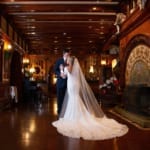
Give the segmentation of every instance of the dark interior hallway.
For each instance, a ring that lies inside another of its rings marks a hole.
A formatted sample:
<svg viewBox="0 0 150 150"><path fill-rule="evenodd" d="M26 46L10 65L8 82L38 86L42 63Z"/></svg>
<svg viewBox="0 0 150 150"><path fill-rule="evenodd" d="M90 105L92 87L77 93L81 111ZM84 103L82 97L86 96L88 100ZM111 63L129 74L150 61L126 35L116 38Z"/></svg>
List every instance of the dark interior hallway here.
<svg viewBox="0 0 150 150"><path fill-rule="evenodd" d="M102 141L87 141L80 139L74 139L62 136L56 130L51 124L51 122L57 119L56 113L56 98L52 97L45 101L40 104L36 104L32 102L25 103L6 110L0 112L0 149L3 150L61 150L118 150L150 150L149 136L150 138L150 129L143 129L135 126L130 123L115 116L105 109L107 116L114 118L120 122L128 125L129 131L125 136L118 138L111 139Z"/></svg>

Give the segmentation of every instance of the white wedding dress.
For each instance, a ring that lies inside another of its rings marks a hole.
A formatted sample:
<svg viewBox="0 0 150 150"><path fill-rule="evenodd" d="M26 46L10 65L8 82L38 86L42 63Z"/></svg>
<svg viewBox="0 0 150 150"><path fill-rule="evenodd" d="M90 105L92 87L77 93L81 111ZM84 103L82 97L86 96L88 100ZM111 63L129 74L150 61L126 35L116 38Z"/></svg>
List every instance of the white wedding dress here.
<svg viewBox="0 0 150 150"><path fill-rule="evenodd" d="M68 78L67 85L67 90L64 101L62 110L59 119L56 121L52 122L52 125L57 128L57 131L63 135L74 138L82 138L88 140L102 140L122 136L128 132L128 127L125 125L119 123L113 119L108 118L103 112L94 95L91 89L86 81L84 76L82 72L78 61L75 57L72 71L73 72L69 73L66 68L65 70L67 73Z"/></svg>

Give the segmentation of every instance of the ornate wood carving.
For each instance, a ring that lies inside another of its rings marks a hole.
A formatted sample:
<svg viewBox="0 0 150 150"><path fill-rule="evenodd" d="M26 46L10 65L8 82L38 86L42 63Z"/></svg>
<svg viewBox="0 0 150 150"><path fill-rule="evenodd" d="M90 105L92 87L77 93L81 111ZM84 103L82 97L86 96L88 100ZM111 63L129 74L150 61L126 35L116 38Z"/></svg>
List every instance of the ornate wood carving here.
<svg viewBox="0 0 150 150"><path fill-rule="evenodd" d="M145 9L141 11L138 7L136 10L132 13L134 14L129 15L125 22L124 21L121 27L121 38L122 38L128 34L139 26L144 22L150 18L150 12L149 14L150 4L148 3Z"/></svg>
<svg viewBox="0 0 150 150"><path fill-rule="evenodd" d="M141 84L146 85L150 85L150 79L149 81L150 71L150 48L146 45L140 44L134 48L130 54L126 63L125 74L125 79L126 85L137 85Z"/></svg>
<svg viewBox="0 0 150 150"><path fill-rule="evenodd" d="M126 68L130 66L128 65L127 67L127 62L130 54L133 49L137 47L138 49L140 45L140 49L137 50L131 55L134 57L131 57L131 58L133 58L128 61L132 62L131 64L133 65L133 62L135 62L137 58L141 60L141 59L146 59L147 61L147 56L148 58L149 54L146 54L145 50L142 49L145 47L146 47L150 48L150 37L142 35L137 35L132 39L131 39L127 45L127 46L124 51L125 52L124 55L123 59L120 61L122 62L121 69L122 70L121 73L121 83L124 88L125 84L125 75L129 76L128 75L128 72L126 75ZM148 60L147 63L149 62ZM133 56L133 54L135 55ZM142 60L144 61L146 60Z"/></svg>
<svg viewBox="0 0 150 150"><path fill-rule="evenodd" d="M141 10L138 8L130 15L122 25L121 27L120 44L120 54L119 52L120 58L120 62L121 66L120 68L121 72L120 79L121 87L124 88L125 86L125 74L127 62L129 56L131 52L136 46L140 45L144 45L148 47L150 47L150 29L149 31L150 23L150 12L149 14L150 3L148 2L145 8Z"/></svg>
<svg viewBox="0 0 150 150"><path fill-rule="evenodd" d="M3 59L3 50L4 42L2 38L1 33L0 34L0 82L2 82L2 69L3 65L2 67L3 63L2 61Z"/></svg>

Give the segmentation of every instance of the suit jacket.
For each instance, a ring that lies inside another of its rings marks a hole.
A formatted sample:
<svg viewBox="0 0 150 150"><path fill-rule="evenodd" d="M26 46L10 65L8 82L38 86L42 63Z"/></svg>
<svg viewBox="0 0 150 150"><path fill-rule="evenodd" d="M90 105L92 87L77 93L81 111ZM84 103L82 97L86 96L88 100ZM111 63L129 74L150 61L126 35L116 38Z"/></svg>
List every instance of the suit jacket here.
<svg viewBox="0 0 150 150"><path fill-rule="evenodd" d="M66 88L67 86L67 78L63 79L60 75L60 68L59 68L62 63L65 67L65 63L63 58L61 58L57 60L55 66L54 67L54 71L57 77L57 87L60 88Z"/></svg>

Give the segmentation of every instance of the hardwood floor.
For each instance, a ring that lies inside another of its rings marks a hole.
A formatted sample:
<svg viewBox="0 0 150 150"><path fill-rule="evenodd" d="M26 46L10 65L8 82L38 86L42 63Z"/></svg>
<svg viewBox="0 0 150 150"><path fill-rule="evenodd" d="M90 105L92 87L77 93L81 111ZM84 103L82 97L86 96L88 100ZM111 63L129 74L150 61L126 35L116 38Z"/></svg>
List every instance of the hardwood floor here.
<svg viewBox="0 0 150 150"><path fill-rule="evenodd" d="M97 141L88 141L81 139L76 139L65 137L59 134L56 130L51 124L51 122L57 119L56 112L56 98L54 97L46 101L41 105L36 105L35 106L33 102L20 104L20 105L0 112L0 150L150 150L150 129L146 130L138 128L126 121L110 113L106 109L107 116L115 119L122 123L127 124L129 128L129 132L125 135L121 137L107 140Z"/></svg>

